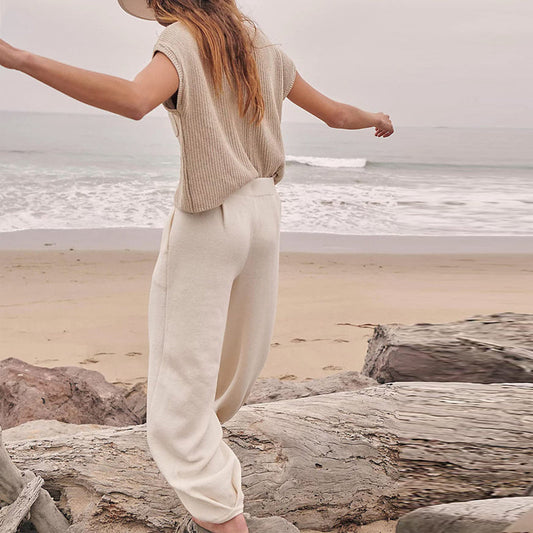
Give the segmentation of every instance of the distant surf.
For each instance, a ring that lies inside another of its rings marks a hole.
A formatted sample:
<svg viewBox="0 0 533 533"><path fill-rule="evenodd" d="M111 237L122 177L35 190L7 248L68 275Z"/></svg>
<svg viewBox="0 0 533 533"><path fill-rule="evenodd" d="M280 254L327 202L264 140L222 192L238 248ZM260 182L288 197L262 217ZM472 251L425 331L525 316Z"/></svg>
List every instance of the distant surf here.
<svg viewBox="0 0 533 533"><path fill-rule="evenodd" d="M319 124L285 123L283 135L287 166L284 178L277 185L281 203L281 232L357 235L505 235L514 236L533 235L533 150L533 128L404 128L390 139L376 139L371 132L338 132ZM175 137L166 117L141 122L133 127L127 120L109 115L87 115L0 111L0 233L30 229L95 228L162 228L167 219L180 178L180 160Z"/></svg>
<svg viewBox="0 0 533 533"><path fill-rule="evenodd" d="M433 163L410 161L378 161L380 162L370 161L365 158L335 158L323 157L286 155L286 162L296 164L334 169L349 168L365 168L371 166L375 167L406 168L444 168L448 167L452 168L497 169L510 169L527 170L533 168L531 165L501 164L496 165L492 164L470 164L446 162L437 162Z"/></svg>
<svg viewBox="0 0 533 533"><path fill-rule="evenodd" d="M286 162L300 164L317 167L336 168L365 168L367 161L365 158L331 158L325 157L303 156L286 155Z"/></svg>

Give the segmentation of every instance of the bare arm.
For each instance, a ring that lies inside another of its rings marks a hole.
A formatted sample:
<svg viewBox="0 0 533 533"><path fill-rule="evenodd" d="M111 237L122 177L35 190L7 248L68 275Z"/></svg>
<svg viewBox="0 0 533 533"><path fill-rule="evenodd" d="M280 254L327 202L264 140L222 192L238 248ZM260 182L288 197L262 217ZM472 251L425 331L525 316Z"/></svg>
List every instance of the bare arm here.
<svg viewBox="0 0 533 533"><path fill-rule="evenodd" d="M67 95L86 104L135 120L140 119L175 93L179 85L179 78L176 70L169 59L164 54L156 53L150 63L136 75L133 81L72 66L13 47L0 38L0 65L12 69L18 70Z"/></svg>
<svg viewBox="0 0 533 533"><path fill-rule="evenodd" d="M297 71L296 77L292 88L287 97L294 103L323 121L330 127L340 129L359 129L372 127L376 127L375 136L386 137L390 135L394 132L389 115L379 112L375 113L366 111L351 105L343 103L333 100L321 93L304 80Z"/></svg>

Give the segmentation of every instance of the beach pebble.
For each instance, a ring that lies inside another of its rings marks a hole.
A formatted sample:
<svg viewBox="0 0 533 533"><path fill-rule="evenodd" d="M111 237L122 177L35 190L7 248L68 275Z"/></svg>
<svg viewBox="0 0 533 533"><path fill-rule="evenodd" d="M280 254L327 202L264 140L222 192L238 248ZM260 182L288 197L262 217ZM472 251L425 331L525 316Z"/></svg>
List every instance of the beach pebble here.
<svg viewBox="0 0 533 533"><path fill-rule="evenodd" d="M298 533L300 530L287 520L279 516L275 516L260 518L251 516L249 513L245 512L244 514L247 524L250 533Z"/></svg>

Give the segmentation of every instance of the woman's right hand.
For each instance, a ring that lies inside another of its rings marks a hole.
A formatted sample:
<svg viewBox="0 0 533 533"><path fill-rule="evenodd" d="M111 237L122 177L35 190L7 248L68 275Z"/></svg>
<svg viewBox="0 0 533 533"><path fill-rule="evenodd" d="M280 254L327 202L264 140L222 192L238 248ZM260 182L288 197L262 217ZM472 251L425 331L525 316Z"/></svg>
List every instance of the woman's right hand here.
<svg viewBox="0 0 533 533"><path fill-rule="evenodd" d="M380 137L387 137L391 135L394 131L394 129L389 115L385 114L381 112L376 113L377 119L375 129L375 136Z"/></svg>

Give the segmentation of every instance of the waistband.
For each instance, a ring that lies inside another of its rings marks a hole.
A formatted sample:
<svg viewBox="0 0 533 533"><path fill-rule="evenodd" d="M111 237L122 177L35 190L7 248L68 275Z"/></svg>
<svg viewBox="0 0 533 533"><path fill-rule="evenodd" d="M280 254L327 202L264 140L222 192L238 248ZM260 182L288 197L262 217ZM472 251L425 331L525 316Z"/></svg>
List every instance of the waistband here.
<svg viewBox="0 0 533 533"><path fill-rule="evenodd" d="M276 194L276 186L274 182L274 177L258 177L253 179L249 182L239 188L239 189L232 193L234 195L238 195L255 196L269 194Z"/></svg>

